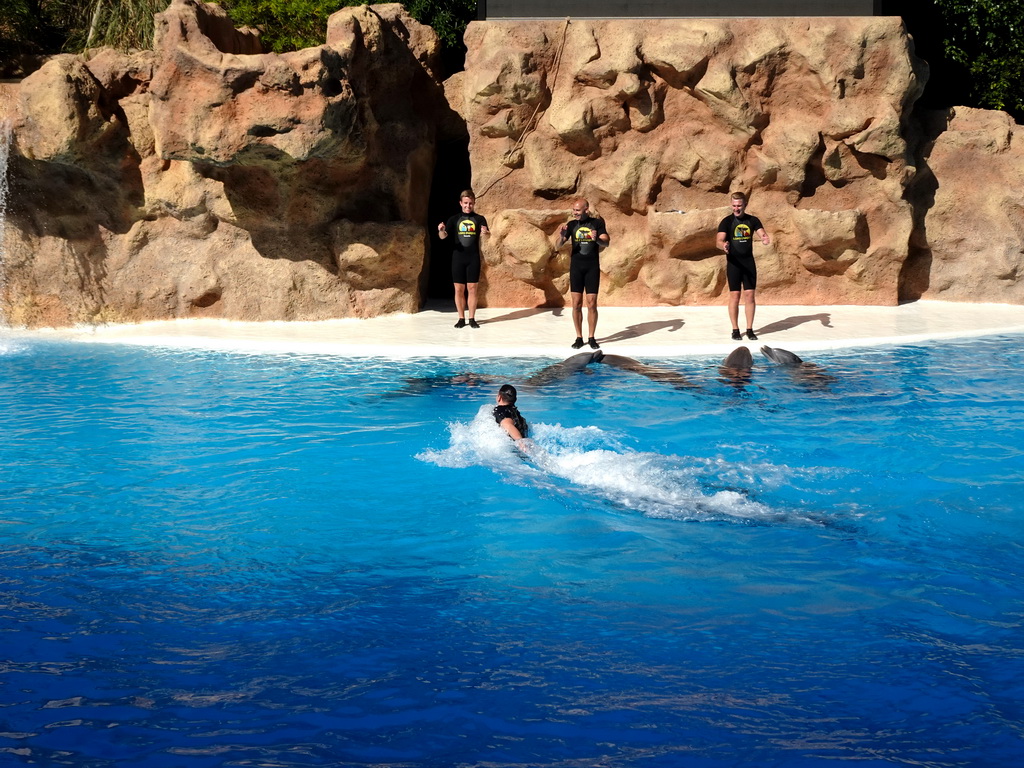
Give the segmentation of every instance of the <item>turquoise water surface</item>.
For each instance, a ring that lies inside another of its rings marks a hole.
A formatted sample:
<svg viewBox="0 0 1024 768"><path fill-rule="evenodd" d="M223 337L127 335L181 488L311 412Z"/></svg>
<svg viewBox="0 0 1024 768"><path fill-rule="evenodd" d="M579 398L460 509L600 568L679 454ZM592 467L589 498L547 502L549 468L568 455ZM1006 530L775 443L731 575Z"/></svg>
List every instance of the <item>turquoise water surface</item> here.
<svg viewBox="0 0 1024 768"><path fill-rule="evenodd" d="M723 378L714 359L647 361L684 373L695 386L683 390L602 364L519 395L539 449L525 460L488 416L498 381L520 381L550 361L357 360L0 340L0 766L695 766L1012 766L1024 758L1024 359L1019 336L804 356L824 369L810 378L758 358L748 383Z"/></svg>

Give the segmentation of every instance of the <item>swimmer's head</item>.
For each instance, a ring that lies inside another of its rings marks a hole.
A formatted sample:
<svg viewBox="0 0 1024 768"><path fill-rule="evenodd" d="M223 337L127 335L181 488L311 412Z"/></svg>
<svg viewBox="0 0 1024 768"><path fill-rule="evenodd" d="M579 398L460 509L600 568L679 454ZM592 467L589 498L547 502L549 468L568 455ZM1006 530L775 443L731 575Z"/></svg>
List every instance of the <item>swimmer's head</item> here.
<svg viewBox="0 0 1024 768"><path fill-rule="evenodd" d="M587 200L583 198L577 198L572 203L571 211L573 219L582 219L587 213L589 209L589 204Z"/></svg>
<svg viewBox="0 0 1024 768"><path fill-rule="evenodd" d="M475 203L475 194L472 189L465 189L460 194L460 205L463 213L471 213L474 211Z"/></svg>
<svg viewBox="0 0 1024 768"><path fill-rule="evenodd" d="M497 396L500 401L508 405L515 405L517 398L517 392L515 386L508 384L500 386Z"/></svg>

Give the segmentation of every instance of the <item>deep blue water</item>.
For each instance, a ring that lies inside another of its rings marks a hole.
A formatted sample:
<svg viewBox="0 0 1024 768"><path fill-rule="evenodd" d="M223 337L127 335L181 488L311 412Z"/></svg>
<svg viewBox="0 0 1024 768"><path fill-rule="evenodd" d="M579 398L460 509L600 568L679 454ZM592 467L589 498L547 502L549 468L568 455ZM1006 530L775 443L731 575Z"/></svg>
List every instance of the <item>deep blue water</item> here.
<svg viewBox="0 0 1024 768"><path fill-rule="evenodd" d="M454 378L468 370L515 382L547 361L392 361L155 350L0 339L0 766L694 766L1012 766L1024 759L1024 359L1019 336L811 356L830 378L806 380L759 358L745 387L723 380L713 359L661 361L699 385L686 391L603 365L519 396L539 449L525 462L487 415L497 386L489 380Z"/></svg>

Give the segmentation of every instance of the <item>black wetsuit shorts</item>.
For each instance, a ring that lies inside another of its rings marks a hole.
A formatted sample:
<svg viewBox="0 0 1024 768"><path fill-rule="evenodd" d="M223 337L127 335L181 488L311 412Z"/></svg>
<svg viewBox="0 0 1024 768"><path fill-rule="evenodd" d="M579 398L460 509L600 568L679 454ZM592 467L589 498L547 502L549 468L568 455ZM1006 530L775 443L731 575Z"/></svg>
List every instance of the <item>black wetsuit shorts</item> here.
<svg viewBox="0 0 1024 768"><path fill-rule="evenodd" d="M575 293L581 293L598 294L600 279L600 269L598 257L588 258L576 257L571 260L569 273L570 281L570 292Z"/></svg>
<svg viewBox="0 0 1024 768"><path fill-rule="evenodd" d="M747 257L731 257L727 262L726 274L730 292L735 292L743 289L755 290L757 281L757 271L753 256Z"/></svg>
<svg viewBox="0 0 1024 768"><path fill-rule="evenodd" d="M452 273L453 283L461 284L472 283L478 283L480 279L481 267L481 259L478 253L468 254L457 252L452 253Z"/></svg>

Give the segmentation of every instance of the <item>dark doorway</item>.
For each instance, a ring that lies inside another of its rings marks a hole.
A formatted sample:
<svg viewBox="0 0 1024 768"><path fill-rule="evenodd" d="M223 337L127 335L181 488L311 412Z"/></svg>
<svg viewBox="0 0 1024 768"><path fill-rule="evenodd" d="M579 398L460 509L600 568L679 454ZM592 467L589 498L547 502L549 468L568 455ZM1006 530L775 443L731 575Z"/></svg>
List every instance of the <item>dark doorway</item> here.
<svg viewBox="0 0 1024 768"><path fill-rule="evenodd" d="M428 208L428 228L429 237L428 252L429 274L424 299L428 301L441 299L452 301L453 291L451 272L451 245L437 236L437 225L459 212L459 193L471 185L471 170L468 138L438 141L436 159Z"/></svg>

